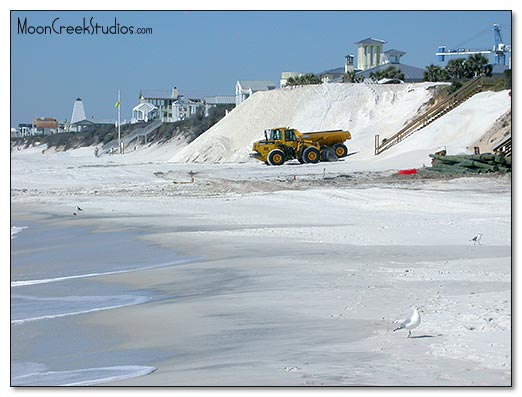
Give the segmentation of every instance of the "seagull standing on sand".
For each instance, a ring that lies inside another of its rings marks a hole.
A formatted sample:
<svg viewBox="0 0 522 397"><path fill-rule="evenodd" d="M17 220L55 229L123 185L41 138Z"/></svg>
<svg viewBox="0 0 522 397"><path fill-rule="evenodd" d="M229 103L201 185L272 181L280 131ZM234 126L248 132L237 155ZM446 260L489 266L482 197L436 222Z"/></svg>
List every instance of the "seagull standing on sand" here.
<svg viewBox="0 0 522 397"><path fill-rule="evenodd" d="M479 233L469 241L473 241L474 243L474 245L478 243L480 246L481 244L480 242L482 235L483 234Z"/></svg>
<svg viewBox="0 0 522 397"><path fill-rule="evenodd" d="M396 323L398 327L393 330L394 332L401 329L408 329L408 337L412 336L411 335L411 330L418 327L420 325L421 319L420 314L415 306L414 308L413 306L413 312L410 318L398 320L394 321L395 325Z"/></svg>

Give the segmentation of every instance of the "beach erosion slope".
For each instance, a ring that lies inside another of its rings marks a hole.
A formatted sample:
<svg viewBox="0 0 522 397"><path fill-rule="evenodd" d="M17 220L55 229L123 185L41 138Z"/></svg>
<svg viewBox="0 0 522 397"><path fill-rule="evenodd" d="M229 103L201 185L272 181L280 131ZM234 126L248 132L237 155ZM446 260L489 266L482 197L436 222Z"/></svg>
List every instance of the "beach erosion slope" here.
<svg viewBox="0 0 522 397"><path fill-rule="evenodd" d="M481 138L497 119L511 109L511 98L508 91L479 93L457 108L413 135L406 144L397 145L378 157L374 156L375 135L379 135L381 140L398 132L402 127L430 105L437 83L414 83L393 85L363 84L325 84L281 89L256 93L242 103L223 119L190 144L175 153L170 162L243 162L247 160L253 142L262 139L264 129L287 126L304 132L309 131L341 129L350 131L353 137L347 142L350 152L358 154L350 161L367 163L371 168L380 163L385 167L394 163L402 164L404 159L411 159L412 166L422 166L429 154L444 146L452 153L468 152L471 144Z"/></svg>

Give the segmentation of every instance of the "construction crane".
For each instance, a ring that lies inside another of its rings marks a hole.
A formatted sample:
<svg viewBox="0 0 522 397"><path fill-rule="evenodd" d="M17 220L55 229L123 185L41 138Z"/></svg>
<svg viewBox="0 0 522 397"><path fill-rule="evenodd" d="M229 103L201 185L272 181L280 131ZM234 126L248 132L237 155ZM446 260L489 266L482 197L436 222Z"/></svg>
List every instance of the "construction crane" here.
<svg viewBox="0 0 522 397"><path fill-rule="evenodd" d="M492 49L478 49L460 48L448 50L446 46L439 46L436 54L440 62L444 62L446 56L456 56L479 54L494 54L495 58L495 64L506 65L506 54L511 52L511 45L504 44L501 32L500 26L496 24L493 25L494 39L494 45Z"/></svg>

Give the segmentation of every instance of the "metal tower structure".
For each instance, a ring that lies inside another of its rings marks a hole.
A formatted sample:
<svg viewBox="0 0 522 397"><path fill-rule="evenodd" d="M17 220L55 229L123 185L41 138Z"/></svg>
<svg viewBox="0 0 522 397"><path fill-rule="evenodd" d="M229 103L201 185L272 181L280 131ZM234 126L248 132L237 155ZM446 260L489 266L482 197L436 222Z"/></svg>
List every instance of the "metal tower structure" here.
<svg viewBox="0 0 522 397"><path fill-rule="evenodd" d="M478 49L460 48L448 50L446 46L439 46L436 54L440 62L444 62L446 56L457 56L479 54L494 54L495 58L495 64L506 65L506 54L511 52L511 45L504 44L501 32L500 26L496 24L493 25L494 41L494 45L492 49Z"/></svg>

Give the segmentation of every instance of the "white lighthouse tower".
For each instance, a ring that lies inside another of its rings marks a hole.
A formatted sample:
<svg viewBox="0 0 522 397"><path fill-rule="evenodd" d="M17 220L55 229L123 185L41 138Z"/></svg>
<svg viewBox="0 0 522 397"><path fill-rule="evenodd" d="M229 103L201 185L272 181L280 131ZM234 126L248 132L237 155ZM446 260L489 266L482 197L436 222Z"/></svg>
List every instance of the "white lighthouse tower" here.
<svg viewBox="0 0 522 397"><path fill-rule="evenodd" d="M77 122L82 121L86 119L83 103L81 99L82 98L77 98L74 103L70 124L72 125Z"/></svg>

